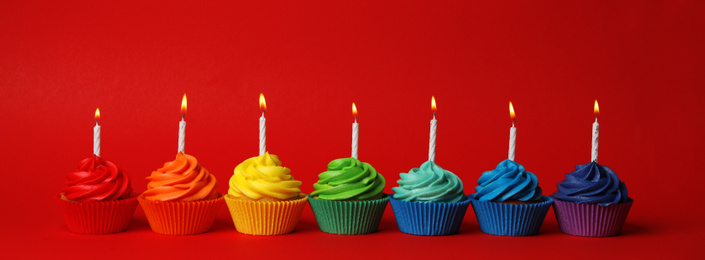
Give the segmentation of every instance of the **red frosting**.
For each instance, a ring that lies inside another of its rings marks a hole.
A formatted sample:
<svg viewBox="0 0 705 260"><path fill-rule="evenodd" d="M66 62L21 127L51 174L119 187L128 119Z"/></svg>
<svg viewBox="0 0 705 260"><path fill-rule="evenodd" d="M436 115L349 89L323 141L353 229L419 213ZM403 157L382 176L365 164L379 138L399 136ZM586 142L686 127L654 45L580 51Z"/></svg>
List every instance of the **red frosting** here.
<svg viewBox="0 0 705 260"><path fill-rule="evenodd" d="M66 199L82 202L109 201L129 197L132 190L128 177L116 165L109 161L101 159L100 157L94 155L81 161L80 161L75 171L67 175L67 187L63 189L62 193Z"/></svg>

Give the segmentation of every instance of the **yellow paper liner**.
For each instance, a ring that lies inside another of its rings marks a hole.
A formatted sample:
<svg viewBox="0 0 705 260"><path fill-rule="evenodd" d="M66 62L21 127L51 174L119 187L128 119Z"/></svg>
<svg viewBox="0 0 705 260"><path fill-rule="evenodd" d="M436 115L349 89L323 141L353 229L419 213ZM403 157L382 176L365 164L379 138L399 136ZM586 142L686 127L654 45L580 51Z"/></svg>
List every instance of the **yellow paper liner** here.
<svg viewBox="0 0 705 260"><path fill-rule="evenodd" d="M136 197L111 201L101 201L84 203L65 199L59 193L57 200L62 211L67 228L71 232L81 234L106 234L120 232L126 230L132 218L138 202Z"/></svg>
<svg viewBox="0 0 705 260"><path fill-rule="evenodd" d="M168 235L192 235L206 232L210 230L220 207L223 202L223 195L218 193L217 199L194 201L169 201L165 202L148 200L142 194L138 198L140 203L146 215L151 228L156 233Z"/></svg>
<svg viewBox="0 0 705 260"><path fill-rule="evenodd" d="M262 202L236 198L229 195L225 195L225 200L237 231L241 233L253 235L279 235L293 232L298 222L300 216L307 202L308 195L304 194L303 197L291 200L274 202Z"/></svg>

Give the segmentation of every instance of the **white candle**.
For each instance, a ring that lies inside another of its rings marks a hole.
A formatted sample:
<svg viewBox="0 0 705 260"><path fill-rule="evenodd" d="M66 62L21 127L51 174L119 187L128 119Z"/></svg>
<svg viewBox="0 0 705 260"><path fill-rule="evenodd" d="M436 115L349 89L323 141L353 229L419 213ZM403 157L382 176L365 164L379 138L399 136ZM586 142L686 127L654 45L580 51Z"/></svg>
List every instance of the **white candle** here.
<svg viewBox="0 0 705 260"><path fill-rule="evenodd" d="M599 111L599 107L596 99L595 102L594 108L595 118L595 122L593 123L592 130L592 146L591 161L597 163L598 158L599 136L599 125L598 121Z"/></svg>
<svg viewBox="0 0 705 260"><path fill-rule="evenodd" d="M266 120L265 116L266 106L266 102L262 93L261 92L259 100L260 108L262 111L262 115L259 120L259 154L260 156L265 154L266 150Z"/></svg>
<svg viewBox="0 0 705 260"><path fill-rule="evenodd" d="M508 159L514 161L515 159L516 139L516 135L517 131L515 125L515 114L513 106L511 102L509 104L510 112L510 116L512 120L512 126L510 129L509 148L508 155Z"/></svg>
<svg viewBox="0 0 705 260"><path fill-rule="evenodd" d="M99 125L100 113L99 109L96 109L95 113L95 117L96 123L93 130L94 130L94 141L93 145L94 155L100 157L101 143L101 126Z"/></svg>
<svg viewBox="0 0 705 260"><path fill-rule="evenodd" d="M185 130L186 124L185 119L185 115L187 108L187 100L186 95L185 93L182 99L181 109L182 117L181 121L179 123L178 147L178 153L184 153L185 141Z"/></svg>
<svg viewBox="0 0 705 260"><path fill-rule="evenodd" d="M182 119L179 123L179 127L178 144L178 152L180 153L184 153L185 141L185 131L186 123L184 119L184 115L182 113Z"/></svg>
<svg viewBox="0 0 705 260"><path fill-rule="evenodd" d="M429 149L428 160L432 162L436 161L435 160L436 140L437 125L436 114L437 107L436 106L435 98L436 97L432 96L432 105L433 117L430 123Z"/></svg>
<svg viewBox="0 0 705 260"><path fill-rule="evenodd" d="M358 159L358 147L359 129L359 125L357 121L357 111L355 103L353 101L352 108L354 119L354 121L352 125L352 136L351 153L351 157L357 159Z"/></svg>

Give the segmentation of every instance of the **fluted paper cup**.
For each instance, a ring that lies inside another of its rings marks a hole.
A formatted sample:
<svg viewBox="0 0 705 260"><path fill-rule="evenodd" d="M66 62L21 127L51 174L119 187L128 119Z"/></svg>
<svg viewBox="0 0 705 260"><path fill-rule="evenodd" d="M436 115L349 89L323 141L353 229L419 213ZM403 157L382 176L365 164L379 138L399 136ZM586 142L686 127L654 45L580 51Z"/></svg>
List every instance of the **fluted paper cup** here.
<svg viewBox="0 0 705 260"><path fill-rule="evenodd" d="M461 225L468 207L470 203L470 199L466 196L459 202L450 203L436 202L412 202L394 199L392 193L390 200L395 217L400 231L404 233L416 235L434 236L449 235L457 233Z"/></svg>
<svg viewBox="0 0 705 260"><path fill-rule="evenodd" d="M312 197L308 199L319 227L324 232L334 234L348 235L367 234L376 232L378 228L386 206L389 200L389 196L384 194L383 198L370 200L325 200Z"/></svg>
<svg viewBox="0 0 705 260"><path fill-rule="evenodd" d="M554 198L554 211L560 230L564 233L577 236L594 237L602 237L618 235L621 231L633 202L632 198L627 202L605 206L601 206L597 204L585 204L562 201Z"/></svg>
<svg viewBox="0 0 705 260"><path fill-rule="evenodd" d="M156 233L168 235L192 235L206 232L210 230L220 207L223 202L223 195L218 193L218 197L214 199L194 201L154 201L146 199L142 194L138 198L140 203L146 215L151 228Z"/></svg>
<svg viewBox="0 0 705 260"><path fill-rule="evenodd" d="M62 211L68 231L78 234L106 234L120 232L126 230L132 218L138 202L136 197L111 201L101 201L84 203L65 199L59 193L57 200Z"/></svg>
<svg viewBox="0 0 705 260"><path fill-rule="evenodd" d="M479 226L484 233L495 235L508 236L528 236L538 234L547 213L553 202L552 198L543 195L541 202L529 204L516 204L502 203L487 201L482 201L472 198L471 201ZM474 197L474 193L470 196Z"/></svg>
<svg viewBox="0 0 705 260"><path fill-rule="evenodd" d="M237 231L241 233L253 235L278 235L290 233L294 231L307 201L308 195L303 194L303 196L297 199L283 201L267 202L254 201L236 198L229 195L225 195L225 200L229 209L234 224Z"/></svg>

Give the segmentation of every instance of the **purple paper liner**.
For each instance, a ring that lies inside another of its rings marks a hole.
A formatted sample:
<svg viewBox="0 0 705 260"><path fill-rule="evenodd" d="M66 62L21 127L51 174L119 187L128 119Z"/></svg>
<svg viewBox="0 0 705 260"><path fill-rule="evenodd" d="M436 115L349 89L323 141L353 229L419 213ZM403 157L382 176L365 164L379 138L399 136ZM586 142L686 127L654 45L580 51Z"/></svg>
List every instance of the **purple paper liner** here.
<svg viewBox="0 0 705 260"><path fill-rule="evenodd" d="M437 236L454 234L458 232L470 202L469 198L465 196L463 201L451 203L435 202L412 202L394 199L393 194L389 196L391 205L399 228L401 232L414 235Z"/></svg>
<svg viewBox="0 0 705 260"><path fill-rule="evenodd" d="M562 201L554 198L554 212L560 229L563 233L576 236L595 237L602 237L618 235L621 231L633 202L632 198L628 202L604 206L597 204L585 204Z"/></svg>
<svg viewBox="0 0 705 260"><path fill-rule="evenodd" d="M528 236L538 234L544 219L553 201L551 197L543 196L541 202L530 204L516 204L502 203L487 201L482 201L474 199L474 194L471 194L471 202L480 227L483 232L488 234L506 236Z"/></svg>

